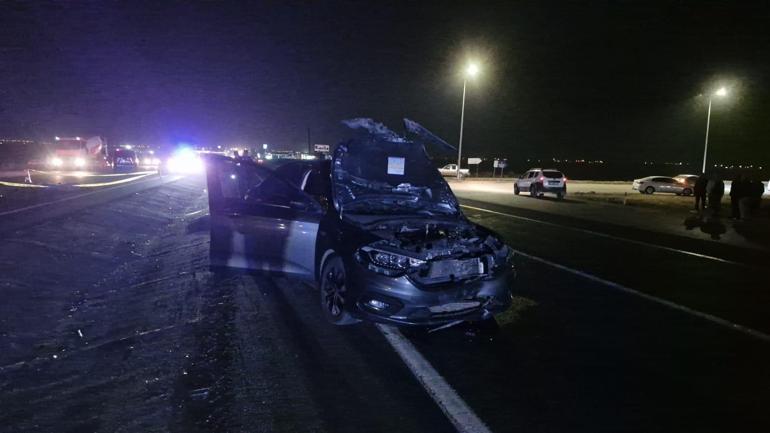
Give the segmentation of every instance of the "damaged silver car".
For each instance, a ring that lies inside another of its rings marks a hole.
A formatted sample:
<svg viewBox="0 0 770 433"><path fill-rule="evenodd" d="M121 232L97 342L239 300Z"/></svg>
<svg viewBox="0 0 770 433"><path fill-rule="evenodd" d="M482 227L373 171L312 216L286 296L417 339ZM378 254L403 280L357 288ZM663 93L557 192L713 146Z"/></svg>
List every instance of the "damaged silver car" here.
<svg viewBox="0 0 770 433"><path fill-rule="evenodd" d="M211 265L281 273L314 280L318 283L320 305L326 318L336 324L354 323L362 319L394 324L441 326L446 324L486 319L509 308L514 275L513 252L495 233L469 221L463 214L454 195L429 158L426 145L452 148L416 123L405 120L409 136L399 136L371 119L353 119L345 124L364 133L360 136L339 144L330 161L291 161L272 168L219 156L211 156L206 162L211 220Z"/></svg>

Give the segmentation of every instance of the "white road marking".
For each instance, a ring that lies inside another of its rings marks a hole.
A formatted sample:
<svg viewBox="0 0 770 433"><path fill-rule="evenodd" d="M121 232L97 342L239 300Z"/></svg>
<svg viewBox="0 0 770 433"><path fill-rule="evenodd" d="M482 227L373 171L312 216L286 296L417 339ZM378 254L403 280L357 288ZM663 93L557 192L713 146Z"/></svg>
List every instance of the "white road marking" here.
<svg viewBox="0 0 770 433"><path fill-rule="evenodd" d="M100 189L67 197L60 199L28 206L7 211L0 212L0 216L10 215L50 205L68 201L88 196L106 191L124 187L128 185L122 184L106 188ZM163 178L165 179L170 179L169 182L177 180L181 177ZM141 182L146 182L153 179L147 179Z"/></svg>
<svg viewBox="0 0 770 433"><path fill-rule="evenodd" d="M208 209L201 209L199 210L187 213L183 216L188 217L204 212Z"/></svg>
<svg viewBox="0 0 770 433"><path fill-rule="evenodd" d="M23 188L46 188L49 186L47 185L35 184L23 183L4 181L0 181L0 185L12 187Z"/></svg>
<svg viewBox="0 0 770 433"><path fill-rule="evenodd" d="M380 324L376 324L389 343L405 363L410 370L456 428L459 433L492 433L489 429L456 392L404 336L400 332L397 328Z"/></svg>
<svg viewBox="0 0 770 433"><path fill-rule="evenodd" d="M648 294L596 276L582 271L578 270L535 256L528 254L518 250L513 250L515 254L520 255L529 259L581 277L604 285L622 292L636 296L645 299L708 321L733 330L738 331L766 342L770 342L770 335L766 334L762 332L707 313L692 309L683 305Z"/></svg>
<svg viewBox="0 0 770 433"><path fill-rule="evenodd" d="M512 218L541 224L589 234L596 236L644 246L696 257L735 265L750 267L752 266L743 263L729 260L685 250L678 249L661 245L620 237L590 230L573 227L521 216L468 205L461 205L461 207L508 217Z"/></svg>
<svg viewBox="0 0 770 433"><path fill-rule="evenodd" d="M72 186L81 188L100 187L109 186L118 184L127 183L140 179L149 175L148 173L124 179L114 181L97 183L75 184Z"/></svg>
<svg viewBox="0 0 770 433"><path fill-rule="evenodd" d="M142 171L136 172L114 173L100 173L84 171L67 172L63 171L51 171L31 170L32 172L49 175L56 175L64 177L116 177L133 175L146 174L153 174L158 172L156 171Z"/></svg>

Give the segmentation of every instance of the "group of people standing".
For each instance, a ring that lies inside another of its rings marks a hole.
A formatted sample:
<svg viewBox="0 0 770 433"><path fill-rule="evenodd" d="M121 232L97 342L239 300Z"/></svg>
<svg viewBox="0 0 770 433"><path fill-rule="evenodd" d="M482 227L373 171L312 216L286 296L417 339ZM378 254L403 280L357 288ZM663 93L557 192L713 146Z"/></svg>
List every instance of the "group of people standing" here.
<svg viewBox="0 0 770 433"><path fill-rule="evenodd" d="M731 201L731 219L742 220L748 219L752 213L758 209L760 205L762 196L765 188L762 182L753 178L746 177L739 175L733 180L730 193Z"/></svg>
<svg viewBox="0 0 770 433"><path fill-rule="evenodd" d="M759 208L765 187L762 182L752 178L747 178L739 174L732 182L730 191L731 205L731 219L742 220L748 219L753 211ZM699 212L709 210L712 216L719 217L722 199L724 195L725 186L720 176L713 174L705 174L698 177L693 187L693 192L695 199L695 210Z"/></svg>

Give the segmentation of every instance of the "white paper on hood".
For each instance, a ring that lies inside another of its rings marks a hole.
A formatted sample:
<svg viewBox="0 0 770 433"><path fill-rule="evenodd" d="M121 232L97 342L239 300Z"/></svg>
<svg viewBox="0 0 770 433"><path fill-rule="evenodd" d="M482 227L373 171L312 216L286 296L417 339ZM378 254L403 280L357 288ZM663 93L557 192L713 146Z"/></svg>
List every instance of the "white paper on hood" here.
<svg viewBox="0 0 770 433"><path fill-rule="evenodd" d="M392 175L404 175L405 165L405 158L401 157L388 157L387 174Z"/></svg>

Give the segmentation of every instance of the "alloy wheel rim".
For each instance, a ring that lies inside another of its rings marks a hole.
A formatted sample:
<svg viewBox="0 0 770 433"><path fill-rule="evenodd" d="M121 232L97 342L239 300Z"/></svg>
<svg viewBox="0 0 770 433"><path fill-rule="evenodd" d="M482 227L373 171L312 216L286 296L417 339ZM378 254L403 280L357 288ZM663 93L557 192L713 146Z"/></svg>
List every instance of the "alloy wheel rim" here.
<svg viewBox="0 0 770 433"><path fill-rule="evenodd" d="M325 279L326 281L324 293L324 299L327 310L332 316L336 317L341 314L344 303L344 291L345 293L344 277L338 268L335 266L327 272Z"/></svg>

